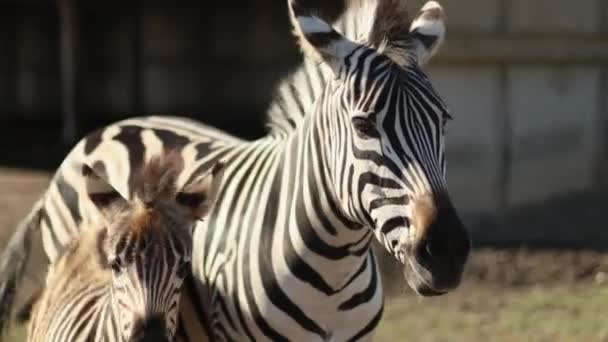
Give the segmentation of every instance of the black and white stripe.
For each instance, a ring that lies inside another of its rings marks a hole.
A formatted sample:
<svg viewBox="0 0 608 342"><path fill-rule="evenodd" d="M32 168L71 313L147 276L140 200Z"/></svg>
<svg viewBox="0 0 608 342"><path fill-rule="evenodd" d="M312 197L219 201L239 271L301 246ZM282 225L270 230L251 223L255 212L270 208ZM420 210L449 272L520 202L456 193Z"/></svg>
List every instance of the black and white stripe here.
<svg viewBox="0 0 608 342"><path fill-rule="evenodd" d="M434 1L427 3L412 25L400 0L362 0L346 13L336 30L300 8L290 11L296 34L305 53L316 60L308 62L279 88L277 101L269 108L271 134L256 141L243 141L191 120L166 117L134 118L106 127L81 141L62 164L40 209L46 253L53 259L75 228L61 230L57 224L88 220L91 210L89 201L83 198L72 164L83 161L104 169L112 186L125 196L130 196L132 176L145 160L169 147L180 152L185 163L178 182L185 183L221 159L226 165L216 204L207 221L197 224L193 248L193 277L185 294L192 305L180 315L185 340L197 340L198 333L207 329L216 340L352 340L369 339L382 314L383 300L382 285L370 243L375 236L405 266L407 283L421 295L439 295L457 287L469 249L469 239L450 202L445 183L444 126L450 114L420 67L435 50L424 49L428 44L412 32L440 32L428 28L443 27L441 7ZM61 178L73 191L55 190ZM391 21L387 24L382 16L391 7ZM346 37L338 32L341 26Z"/></svg>
<svg viewBox="0 0 608 342"><path fill-rule="evenodd" d="M143 165L142 172L136 173L138 179L132 199L126 201L106 182L104 172L98 167L83 166L83 178L87 196L99 212L96 222L82 228L74 239L70 241L50 266L44 290L36 301L28 330L28 341L60 342L71 341L132 341L173 341L177 330L181 290L184 279L191 274L192 234L196 222L206 215L215 196L216 185L212 178L219 177L219 168L215 167L214 172L198 178L177 190L174 183L182 168L175 158L161 157Z"/></svg>
<svg viewBox="0 0 608 342"><path fill-rule="evenodd" d="M122 270L116 266L111 267L103 252L96 248L106 238L105 229L88 228L82 233L94 236L95 241L88 242L89 237L78 238L72 250L68 249L50 267L45 288L40 299L35 305L28 332L28 341L60 342L69 341L138 341L137 336L153 332L159 336L159 341L163 340L170 341L176 330L181 285L185 276L190 273L189 264L189 245L179 246L184 243L169 235L162 238L166 241L157 241L153 244L157 250L153 256L138 249L136 241L129 236L119 237L126 241L117 252L123 254L127 251L134 256L133 261Z"/></svg>

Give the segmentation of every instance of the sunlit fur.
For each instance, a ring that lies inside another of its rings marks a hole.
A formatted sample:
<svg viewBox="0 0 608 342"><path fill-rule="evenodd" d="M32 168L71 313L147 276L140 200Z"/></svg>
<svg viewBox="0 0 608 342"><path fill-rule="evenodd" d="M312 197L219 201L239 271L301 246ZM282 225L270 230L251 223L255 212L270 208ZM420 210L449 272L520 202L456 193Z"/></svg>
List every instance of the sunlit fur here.
<svg viewBox="0 0 608 342"><path fill-rule="evenodd" d="M81 222L91 217L92 208L80 190L82 186L71 164L84 160L105 170L110 184L121 194L130 195L134 182L133 176L149 156L168 148L177 149L185 162L178 183L186 183L221 158L226 164L217 202L206 220L196 225L193 246L192 281L185 282L187 310L180 312L184 340L196 340L201 332L208 331L215 340L250 340L339 341L371 339L382 315L384 299L380 274L370 245L375 236L404 264L409 285L422 295L438 295L457 287L469 249L469 239L450 202L445 183L444 126L449 117L447 109L421 69L443 38L434 36L428 25L442 25L442 20L414 20L414 27L401 0L349 0L351 7L331 31L300 4L289 1L292 25L318 23L293 29L304 51L315 55L280 85L269 109L269 135L253 141L243 141L204 124L176 117L147 117L124 120L94 132L80 142L63 162L43 200L18 231L30 231L40 226L46 253L52 261ZM20 234L15 241L27 239L28 234ZM422 10L415 18L429 14Z"/></svg>
<svg viewBox="0 0 608 342"><path fill-rule="evenodd" d="M325 143L321 150L326 152L319 163L330 178L326 181L337 185L337 196L346 218L356 224L374 227L377 239L406 266L406 279L413 289L422 294L428 295L444 293L457 286L470 246L469 238L450 201L445 180L444 134L446 122L451 118L447 107L435 91L421 68L436 51L445 34L444 15L441 6L435 1L427 2L408 29L398 23L408 13L405 5L397 0L386 0L378 3L374 16L385 20L359 20L365 25L370 25L368 36L357 34L347 17L339 24L362 42L357 43L336 31L294 1L290 13L295 34L304 53L315 61L319 60L328 67L315 73L326 85L318 88L310 87L312 71L308 68L293 75L288 86L280 88L279 106L271 108L270 116L274 131L280 134L292 124L312 122L320 136L317 140ZM429 203L430 210L418 210L421 202Z"/></svg>
<svg viewBox="0 0 608 342"><path fill-rule="evenodd" d="M185 277L190 274L192 230L198 217L191 216L203 202L197 203L195 207L180 203L181 192L176 191L175 183L182 166L173 157L154 158L143 170L140 186L131 201L124 200L90 169L85 173L89 195L100 211L99 221L82 229L78 235L50 267L44 291L35 306L28 332L28 341L144 341L152 335L161 340L172 341L176 331L181 287ZM211 196L208 181L207 187L199 190L198 195Z"/></svg>
<svg viewBox="0 0 608 342"><path fill-rule="evenodd" d="M330 81L328 87L333 91L323 96L317 106L316 124L322 127L320 140L328 143L324 162L331 171L331 181L338 185L336 191L344 212L356 222L373 227L378 238L401 262L405 262L404 249L399 247L407 242L413 232L408 231L412 226L415 199L430 193L446 193L445 176L444 138L442 130L448 118L447 107L434 91L425 75L417 66L399 67L386 57L366 48L360 48L354 52L346 62L338 81ZM357 120L371 127L364 131L356 125ZM334 136L346 136L345 140L335 141Z"/></svg>

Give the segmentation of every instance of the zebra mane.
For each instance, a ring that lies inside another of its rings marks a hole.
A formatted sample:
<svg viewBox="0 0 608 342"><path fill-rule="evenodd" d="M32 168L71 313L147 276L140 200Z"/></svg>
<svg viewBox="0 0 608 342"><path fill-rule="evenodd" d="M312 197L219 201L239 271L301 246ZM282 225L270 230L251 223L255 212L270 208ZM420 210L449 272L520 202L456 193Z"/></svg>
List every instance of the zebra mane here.
<svg viewBox="0 0 608 342"><path fill-rule="evenodd" d="M407 58L400 47L406 48L403 42L395 41L388 42L387 35L399 37L407 34L409 29L409 20L405 0L349 0L347 4L347 8L332 25L335 29L349 39L358 43L373 46L380 51L384 51L387 55L399 63L398 59ZM295 130L299 123L312 108L316 100L322 93L331 75L329 67L310 58L305 58L298 68L279 83L275 92L275 96L268 109L266 125L269 130L270 135L283 137ZM390 49L391 44L397 48Z"/></svg>
<svg viewBox="0 0 608 342"><path fill-rule="evenodd" d="M105 218L110 222L117 222L124 221L130 223L125 225L137 235L142 235L146 229L155 226L161 215L157 209L161 208L156 204L161 204L162 209L167 207L163 203L176 201L177 192L177 179L183 168L183 159L179 151L168 150L158 155L153 157L138 169L133 171L133 177L132 196L125 198L107 182L105 172L102 168L92 168L85 164L82 168L82 173L86 180L86 188L90 197Z"/></svg>
<svg viewBox="0 0 608 342"><path fill-rule="evenodd" d="M139 185L135 191L135 205L134 211L130 215L130 226L132 233L139 237L154 233L157 227L161 214L155 206L156 203L166 201L173 201L178 192L177 187L177 179L183 168L183 159L178 151L169 150L171 151L164 151L161 155L152 157L143 167L140 174Z"/></svg>
<svg viewBox="0 0 608 342"><path fill-rule="evenodd" d="M140 182L135 192L136 196L147 206L158 200L169 198L174 195L177 191L176 187L177 179L183 167L183 160L178 151L168 151L159 156L155 156L148 161L141 171Z"/></svg>

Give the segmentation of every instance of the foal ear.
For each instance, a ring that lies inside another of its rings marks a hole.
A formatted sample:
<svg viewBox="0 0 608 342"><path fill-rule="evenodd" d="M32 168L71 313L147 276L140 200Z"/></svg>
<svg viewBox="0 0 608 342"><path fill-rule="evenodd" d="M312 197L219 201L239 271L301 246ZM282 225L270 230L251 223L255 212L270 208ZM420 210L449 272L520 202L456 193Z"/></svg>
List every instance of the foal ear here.
<svg viewBox="0 0 608 342"><path fill-rule="evenodd" d="M107 180L107 176L103 168L95 165L91 166L83 164L81 169L85 182L86 193L91 201L105 218L109 220L110 209L118 205L126 205L127 202L111 184Z"/></svg>
<svg viewBox="0 0 608 342"><path fill-rule="evenodd" d="M212 168L183 187L176 195L176 199L177 203L187 208L192 213L192 219L200 219L204 217L208 214L216 200L223 174L224 168L224 161L218 161Z"/></svg>
<svg viewBox="0 0 608 342"><path fill-rule="evenodd" d="M326 22L314 15L309 11L301 7L297 0L288 0L289 15L294 31L294 33L304 54L314 59L324 61L336 75L341 65L345 58L362 45L356 43L348 39L336 31Z"/></svg>
<svg viewBox="0 0 608 342"><path fill-rule="evenodd" d="M446 28L445 23L445 14L443 9L439 3L435 1L428 1L422 8L410 26L410 32L414 43L415 49L414 53L417 60L420 65L424 65L438 50L445 37Z"/></svg>

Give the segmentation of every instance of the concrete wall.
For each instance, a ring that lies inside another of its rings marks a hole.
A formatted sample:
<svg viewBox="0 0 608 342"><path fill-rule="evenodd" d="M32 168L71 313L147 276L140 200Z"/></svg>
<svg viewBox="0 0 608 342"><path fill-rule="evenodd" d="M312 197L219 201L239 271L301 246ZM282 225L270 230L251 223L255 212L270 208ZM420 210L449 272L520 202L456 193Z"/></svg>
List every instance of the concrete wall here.
<svg viewBox="0 0 608 342"><path fill-rule="evenodd" d="M604 0L461 0L444 2L448 17L448 39L443 49L428 67L431 78L452 109L455 119L448 127L449 184L457 206L464 212L476 215L500 216L505 210L542 202L573 193L594 189L603 184L608 165L607 153L608 83L608 1ZM142 7L126 7L119 2L92 1L81 4L80 15L78 111L81 124L100 116L109 120L139 113L187 114L250 136L260 133L261 124L253 134L243 122L259 122L274 85L300 58L289 31L284 2L243 0L236 11L233 3L213 3L201 8L188 1L178 1L169 6L163 1L149 1ZM0 120L60 118L58 56L58 17L53 2L29 1L0 8ZM318 0L331 16L338 12L340 3ZM423 1L411 0L412 9L418 8Z"/></svg>
<svg viewBox="0 0 608 342"><path fill-rule="evenodd" d="M56 51L58 43L58 31L56 18L49 15L50 6L33 6L26 9L16 6L0 6L0 90L0 110L3 117L17 113L26 116L35 111L40 115L50 115L58 110L59 102L59 87L58 55Z"/></svg>
<svg viewBox="0 0 608 342"><path fill-rule="evenodd" d="M565 1L542 0L536 1L514 0L468 0L444 4L449 17L449 36L445 48L430 69L437 87L451 106L456 119L449 132L450 186L455 193L456 201L464 211L497 213L506 206L513 207L539 202L574 192L588 190L604 182L605 138L608 90L608 35L607 24L608 2L603 0Z"/></svg>

